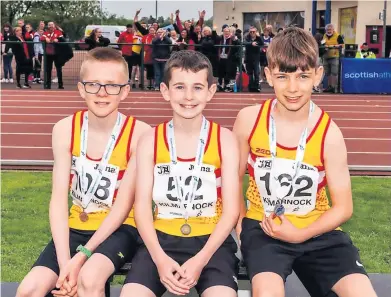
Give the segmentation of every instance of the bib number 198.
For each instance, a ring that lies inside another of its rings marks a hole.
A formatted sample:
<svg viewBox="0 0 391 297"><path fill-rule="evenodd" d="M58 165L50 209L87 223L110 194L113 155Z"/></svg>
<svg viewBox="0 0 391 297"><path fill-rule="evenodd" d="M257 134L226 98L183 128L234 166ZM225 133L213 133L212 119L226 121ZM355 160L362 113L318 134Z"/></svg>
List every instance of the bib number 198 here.
<svg viewBox="0 0 391 297"><path fill-rule="evenodd" d="M103 176L94 194L95 197L101 200L105 200L109 198L109 193L110 195L109 189L111 185L111 180L106 177ZM76 190L81 191L81 179L82 177L78 174L76 172L77 177L76 188ZM89 189L91 185L92 181L92 176L88 173L86 173L87 181L88 179L87 185L87 189ZM84 194L88 193L84 190Z"/></svg>

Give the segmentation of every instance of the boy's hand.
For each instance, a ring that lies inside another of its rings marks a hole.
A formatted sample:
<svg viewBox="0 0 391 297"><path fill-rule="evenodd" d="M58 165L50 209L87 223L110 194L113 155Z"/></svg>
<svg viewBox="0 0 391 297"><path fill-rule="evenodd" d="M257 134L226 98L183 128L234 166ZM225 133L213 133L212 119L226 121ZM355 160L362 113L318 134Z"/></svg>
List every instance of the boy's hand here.
<svg viewBox="0 0 391 297"><path fill-rule="evenodd" d="M65 288L66 292L70 293L73 292L76 287L77 283L78 276L81 269L85 262L86 262L87 258L83 253L79 252L69 261L68 261L66 265L60 269L60 274L58 279L56 283L56 288ZM56 292L57 296L59 293ZM69 295L72 296L74 295Z"/></svg>
<svg viewBox="0 0 391 297"><path fill-rule="evenodd" d="M206 264L202 259L200 259L196 256L194 256L186 261L181 267L184 271L186 277L180 279L180 282L185 285L189 286L190 288L194 287L197 283L201 273Z"/></svg>
<svg viewBox="0 0 391 297"><path fill-rule="evenodd" d="M58 290L52 290L51 293L54 297L63 297L61 296L70 297L77 297L77 286L74 286L72 289L72 291L68 293L64 288L62 288Z"/></svg>
<svg viewBox="0 0 391 297"><path fill-rule="evenodd" d="M283 241L291 243L300 243L306 240L303 233L302 229L298 229L283 215L277 217L281 220L281 225L276 224L272 219L276 216L273 214L266 218L264 218L260 224L265 233L271 237Z"/></svg>
<svg viewBox="0 0 391 297"><path fill-rule="evenodd" d="M181 278L185 278L185 274L183 270L178 263L171 258L167 254L160 259L156 264L160 278L160 280L167 290L172 293L178 295L185 295L189 293L190 287L187 285L182 284L184 283L179 282L178 278L173 275L177 274Z"/></svg>

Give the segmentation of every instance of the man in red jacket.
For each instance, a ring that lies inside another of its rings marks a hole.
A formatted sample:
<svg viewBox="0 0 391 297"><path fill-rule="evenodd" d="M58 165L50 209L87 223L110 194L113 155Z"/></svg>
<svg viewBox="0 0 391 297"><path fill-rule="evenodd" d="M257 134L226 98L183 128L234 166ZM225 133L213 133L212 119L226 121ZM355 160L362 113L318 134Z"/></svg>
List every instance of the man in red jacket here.
<svg viewBox="0 0 391 297"><path fill-rule="evenodd" d="M118 43L127 43L131 45L120 45L121 50L122 54L128 65L129 73L129 81L131 80L132 68L133 64L132 59L132 52L133 34L134 36L133 30L133 26L130 24L127 25L127 30L121 33L120 37L119 35Z"/></svg>
<svg viewBox="0 0 391 297"><path fill-rule="evenodd" d="M45 83L45 88L50 90L51 86L51 74L52 70L53 62L55 63L56 71L57 71L58 83L59 89L64 89L63 85L62 74L62 67L56 61L56 56L60 53L56 53L54 44L58 42L64 42L65 40L63 36L63 32L55 28L54 22L48 22L48 31L44 32L44 33L41 37L41 41L46 42L46 50L47 58L46 63L45 70L47 74L47 80Z"/></svg>

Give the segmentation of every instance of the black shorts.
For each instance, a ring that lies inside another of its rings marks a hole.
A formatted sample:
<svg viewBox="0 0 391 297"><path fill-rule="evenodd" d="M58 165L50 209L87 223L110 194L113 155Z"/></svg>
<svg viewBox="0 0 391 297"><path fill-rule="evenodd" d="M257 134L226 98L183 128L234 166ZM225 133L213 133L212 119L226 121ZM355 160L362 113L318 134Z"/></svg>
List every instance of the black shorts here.
<svg viewBox="0 0 391 297"><path fill-rule="evenodd" d="M137 53L133 52L132 53L131 60L133 61L131 62L133 66L141 65L141 55Z"/></svg>
<svg viewBox="0 0 391 297"><path fill-rule="evenodd" d="M239 261L235 254L237 251L237 245L231 234L212 257L201 273L200 277L195 288L200 296L207 288L219 285L230 287L236 291L238 290L237 281ZM137 252L132 261L132 268L128 274L124 284L135 283L140 284L150 289L158 297L162 296L166 290L160 279L157 268L150 255L146 247L142 246ZM169 235L156 230L159 242L165 253L181 265L194 256L204 247L210 235L204 236L190 237L186 238Z"/></svg>
<svg viewBox="0 0 391 297"><path fill-rule="evenodd" d="M146 64L144 65L146 70L147 75L147 79L150 80L154 79L154 69L152 64Z"/></svg>
<svg viewBox="0 0 391 297"><path fill-rule="evenodd" d="M99 253L104 255L112 261L116 271L126 263L131 261L138 248L142 243L141 238L138 233L137 229L132 226L123 224L99 246L93 253ZM33 266L43 266L50 269L59 275L59 267L54 243L52 239L45 248ZM79 245L85 245L96 231L89 231L70 229L69 237L70 250L71 258L77 253L76 250Z"/></svg>
<svg viewBox="0 0 391 297"><path fill-rule="evenodd" d="M246 218L242 220L241 245L241 249L250 280L257 274L263 272L273 272L281 276L284 282L293 269L311 296L321 297L327 295L335 284L344 276L355 273L366 274L365 270L361 263L358 250L353 244L348 234L335 230L316 237L299 244L293 244L280 241L272 238L265 234L260 226L258 221Z"/></svg>

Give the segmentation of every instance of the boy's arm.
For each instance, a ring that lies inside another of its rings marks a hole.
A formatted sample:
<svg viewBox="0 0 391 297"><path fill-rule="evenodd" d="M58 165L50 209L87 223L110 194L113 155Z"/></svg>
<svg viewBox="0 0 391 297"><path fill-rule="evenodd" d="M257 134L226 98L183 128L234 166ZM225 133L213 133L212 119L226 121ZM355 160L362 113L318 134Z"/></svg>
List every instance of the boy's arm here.
<svg viewBox="0 0 391 297"><path fill-rule="evenodd" d="M69 239L68 210L68 196L72 158L70 145L71 141L72 125L73 116L71 116L60 121L54 125L52 135L52 146L54 162L52 177L52 192L49 209L49 216L51 231L56 249L57 258L60 269L61 270L70 259Z"/></svg>
<svg viewBox="0 0 391 297"><path fill-rule="evenodd" d="M221 217L214 230L210 236L207 242L200 252L195 256L187 261L182 267L185 271L186 275L186 280L182 282L191 286L195 285L204 267L209 261L213 255L224 242L231 233L237 222L239 215L240 198L239 179L238 173L239 169L239 151L237 141L232 132L225 128L221 128L222 163L221 168L222 184L221 188L222 190L223 212Z"/></svg>
<svg viewBox="0 0 391 297"><path fill-rule="evenodd" d="M84 247L92 252L104 241L121 226L129 214L134 202L135 182L136 158L136 149L138 141L142 134L146 132L151 127L143 122L136 121L134 130L130 145L130 150L131 154L128 166L122 179L120 187L117 194L115 202L110 211L98 229ZM61 287L65 279L68 279L71 286L74 286L77 282L78 274L81 268L87 260L87 256L83 252L78 252L60 273L57 283L58 287Z"/></svg>
<svg viewBox="0 0 391 297"><path fill-rule="evenodd" d="M71 152L71 140L73 115L60 121L54 125L52 133L52 147L54 162L52 176L52 193L49 208L49 218L51 231L56 251L57 259L60 270L60 272L65 268L71 258L69 246L69 229L68 218L69 214L68 207L68 198L72 159ZM73 286L64 281L63 284L67 292L71 292ZM60 289L60 285L56 288Z"/></svg>
<svg viewBox="0 0 391 297"><path fill-rule="evenodd" d="M136 159L137 160L136 177L135 212L135 218L138 230L150 254L152 259L157 266L161 281L166 288L172 293L179 295L187 294L190 288L182 284L173 276L176 271L184 278L184 274L179 264L168 256L161 247L154 227L152 209L152 199L154 179L154 142L155 128L144 134L139 141L138 146L138 153Z"/></svg>
<svg viewBox="0 0 391 297"><path fill-rule="evenodd" d="M278 239L293 243L298 243L303 242L315 236L331 231L335 229L345 222L352 216L353 210L350 176L347 161L347 152L342 133L335 123L331 122L325 141L324 154L324 164L332 203L332 207L321 215L317 220L306 228L300 229L293 226L284 216L279 216L282 222L280 226L273 223L270 216L267 220L271 227L267 227L269 235Z"/></svg>
<svg viewBox="0 0 391 297"><path fill-rule="evenodd" d="M328 187L332 204L331 208L319 217L320 218L303 230L304 234L304 240L308 239L313 237L333 230L341 225L349 219L353 213L353 206L350 175L347 160L347 150L343 136L337 125L332 121L331 122L325 139L324 156L324 163Z"/></svg>
<svg viewBox="0 0 391 297"><path fill-rule="evenodd" d="M240 196L241 189L239 183L239 150L237 140L232 132L225 128L221 128L221 145L223 149L221 151L222 157L221 172L222 184L221 186L222 192L223 212L221 217L209 239L204 247L199 254L200 258L205 260L205 265L217 250L227 238L229 236L236 224L239 216Z"/></svg>
<svg viewBox="0 0 391 297"><path fill-rule="evenodd" d="M138 141L142 135L152 128L148 124L138 121L135 124L133 136L131 140L130 151L131 153L129 163L123 178L114 203L109 213L98 229L87 243L85 247L91 251L93 251L116 230L118 229L128 216L134 202L135 187L136 155L136 150Z"/></svg>
<svg viewBox="0 0 391 297"><path fill-rule="evenodd" d="M241 227L242 219L245 217L246 211L245 199L243 193L243 181L245 177L250 147L248 142L250 134L259 110L260 108L248 107L241 110L238 114L233 127L233 132L237 138L239 149L239 154L240 158L239 163L239 177L238 175L240 186L240 210L239 219L236 227L236 231L239 242L240 240Z"/></svg>

